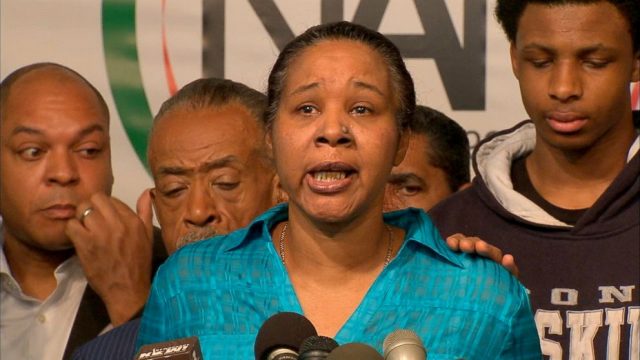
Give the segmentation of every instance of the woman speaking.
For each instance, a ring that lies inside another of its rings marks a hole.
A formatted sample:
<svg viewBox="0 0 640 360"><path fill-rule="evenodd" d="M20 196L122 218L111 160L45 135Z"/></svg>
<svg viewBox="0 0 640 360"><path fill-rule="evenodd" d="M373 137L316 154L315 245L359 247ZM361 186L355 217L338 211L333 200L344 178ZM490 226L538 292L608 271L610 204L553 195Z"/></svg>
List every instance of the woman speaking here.
<svg viewBox="0 0 640 360"><path fill-rule="evenodd" d="M205 359L253 358L253 345L259 328L271 315L286 311L304 314L321 334L335 339L339 343L364 342L380 350L385 336L400 328L415 331L428 349L429 359L540 359L539 341L524 287L500 265L485 259L450 251L424 212L412 209L382 215L384 188L391 168L402 161L408 140L406 131L415 107L415 92L411 78L396 47L382 35L358 25L342 22L312 27L289 43L279 56L269 76L266 122L276 168L283 188L289 195L289 203L272 208L242 230L187 246L175 253L157 274L142 321L137 345L191 336L199 337Z"/></svg>

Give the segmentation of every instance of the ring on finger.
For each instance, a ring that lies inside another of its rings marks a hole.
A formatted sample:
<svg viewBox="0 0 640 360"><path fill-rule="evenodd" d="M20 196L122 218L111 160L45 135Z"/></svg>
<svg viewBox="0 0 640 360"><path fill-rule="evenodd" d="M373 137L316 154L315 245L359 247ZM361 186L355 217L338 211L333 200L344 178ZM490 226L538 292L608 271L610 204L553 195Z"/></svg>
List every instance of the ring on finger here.
<svg viewBox="0 0 640 360"><path fill-rule="evenodd" d="M83 222L85 218L93 212L93 208L92 207L88 207L81 213L80 218L80 222Z"/></svg>

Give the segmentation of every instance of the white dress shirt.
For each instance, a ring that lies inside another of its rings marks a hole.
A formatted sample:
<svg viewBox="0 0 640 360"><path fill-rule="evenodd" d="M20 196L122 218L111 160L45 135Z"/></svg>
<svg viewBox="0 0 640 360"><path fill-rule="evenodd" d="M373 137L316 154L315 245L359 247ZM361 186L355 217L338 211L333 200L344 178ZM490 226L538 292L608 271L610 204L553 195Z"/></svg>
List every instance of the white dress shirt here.
<svg viewBox="0 0 640 360"><path fill-rule="evenodd" d="M46 300L42 301L24 294L11 273L3 249L0 260L0 351L2 355L2 360L58 360L62 359L71 329L85 289L87 282L77 257L73 256L57 267L54 274L57 281L57 287Z"/></svg>

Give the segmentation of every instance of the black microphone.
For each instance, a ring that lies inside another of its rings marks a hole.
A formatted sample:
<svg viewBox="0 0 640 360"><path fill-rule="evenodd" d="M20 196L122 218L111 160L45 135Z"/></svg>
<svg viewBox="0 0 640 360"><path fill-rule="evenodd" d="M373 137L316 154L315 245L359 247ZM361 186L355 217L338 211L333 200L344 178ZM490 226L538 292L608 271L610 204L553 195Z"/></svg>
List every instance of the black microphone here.
<svg viewBox="0 0 640 360"><path fill-rule="evenodd" d="M299 353L298 360L322 360L326 359L327 355L334 349L338 347L338 343L333 339L329 337L323 336L311 336L303 341L300 347Z"/></svg>
<svg viewBox="0 0 640 360"><path fill-rule="evenodd" d="M254 344L255 360L298 360L299 345L307 338L318 334L311 321L299 314L291 312L282 312L272 316L264 322L259 331Z"/></svg>
<svg viewBox="0 0 640 360"><path fill-rule="evenodd" d="M383 357L373 348L365 344L359 343L350 343L338 347L333 350L326 358L326 360L383 360Z"/></svg>
<svg viewBox="0 0 640 360"><path fill-rule="evenodd" d="M427 352L420 338L415 332L405 329L401 329L395 331L387 336L384 341L383 346L384 360L426 360L427 356Z"/></svg>
<svg viewBox="0 0 640 360"><path fill-rule="evenodd" d="M134 358L134 360L153 360L157 359L170 360L203 360L199 339L195 336L191 337L184 338L142 346L137 354Z"/></svg>

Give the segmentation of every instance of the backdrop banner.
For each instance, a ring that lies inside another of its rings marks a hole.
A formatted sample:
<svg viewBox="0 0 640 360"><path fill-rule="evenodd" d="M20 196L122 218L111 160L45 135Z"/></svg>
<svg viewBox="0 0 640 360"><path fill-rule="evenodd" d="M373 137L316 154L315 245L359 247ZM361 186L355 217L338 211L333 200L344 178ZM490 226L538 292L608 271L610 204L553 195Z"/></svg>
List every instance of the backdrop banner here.
<svg viewBox="0 0 640 360"><path fill-rule="evenodd" d="M185 84L203 76L226 77L265 92L268 73L278 53L286 43L310 26L331 21L346 20L357 22L387 35L401 50L414 79L419 103L441 110L467 129L472 146L489 133L511 126L527 117L522 106L516 81L512 74L508 54L509 44L493 16L494 0L102 0L1 0L0 5L0 77L4 77L17 68L34 62L49 61L61 63L80 72L102 92L111 110L111 135L115 180L114 194L134 207L136 198L144 188L153 186L145 167L147 135L153 117L163 101ZM632 88L633 106L640 109L640 89L636 83Z"/></svg>

